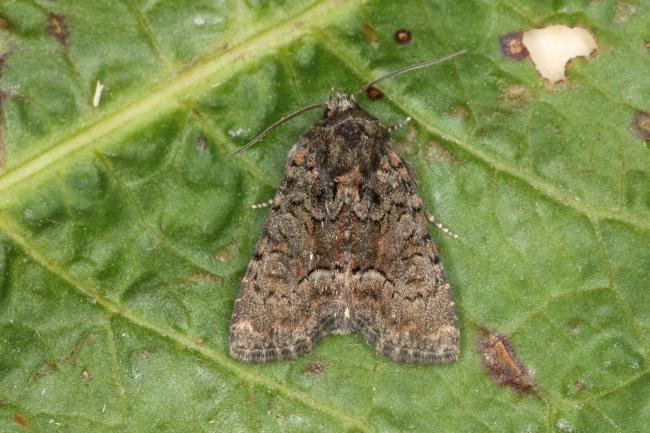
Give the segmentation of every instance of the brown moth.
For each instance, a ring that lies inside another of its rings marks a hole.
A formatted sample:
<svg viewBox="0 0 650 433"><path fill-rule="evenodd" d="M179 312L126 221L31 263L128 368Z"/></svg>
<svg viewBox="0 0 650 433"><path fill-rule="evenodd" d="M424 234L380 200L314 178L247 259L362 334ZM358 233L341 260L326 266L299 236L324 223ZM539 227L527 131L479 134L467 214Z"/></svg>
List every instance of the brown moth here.
<svg viewBox="0 0 650 433"><path fill-rule="evenodd" d="M357 331L380 353L395 361L445 363L454 362L459 356L459 332L454 304L439 255L428 230L428 215L408 166L392 149L389 130L358 106L353 95L333 90L325 106L325 118L310 129L290 151L284 177L271 204L266 223L242 282L230 325L230 352L233 357L248 362L262 362L295 358L312 350L317 342L330 333L345 333Z"/></svg>

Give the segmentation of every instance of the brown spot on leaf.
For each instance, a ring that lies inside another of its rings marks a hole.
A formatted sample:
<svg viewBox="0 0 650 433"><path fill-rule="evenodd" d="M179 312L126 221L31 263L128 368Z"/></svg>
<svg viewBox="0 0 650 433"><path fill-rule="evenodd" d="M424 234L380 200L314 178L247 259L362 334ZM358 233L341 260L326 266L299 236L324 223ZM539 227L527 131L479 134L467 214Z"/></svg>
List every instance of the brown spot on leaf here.
<svg viewBox="0 0 650 433"><path fill-rule="evenodd" d="M214 256L215 261L221 263L225 263L229 261L231 257L238 253L238 247L239 245L236 239L233 239L233 241L229 242L219 253Z"/></svg>
<svg viewBox="0 0 650 433"><path fill-rule="evenodd" d="M23 416L17 412L13 412L13 419L16 425L17 425L25 429L29 429L29 425Z"/></svg>
<svg viewBox="0 0 650 433"><path fill-rule="evenodd" d="M221 263L226 263L228 256L224 253L220 253L215 256L215 260Z"/></svg>
<svg viewBox="0 0 650 433"><path fill-rule="evenodd" d="M586 383L584 381L580 380L576 380L574 384L574 386L576 393L580 393L579 392L584 390L588 387Z"/></svg>
<svg viewBox="0 0 650 433"><path fill-rule="evenodd" d="M632 127L635 133L638 137L646 142L650 140L650 113L645 112L641 111L637 111L634 116L632 123Z"/></svg>
<svg viewBox="0 0 650 433"><path fill-rule="evenodd" d="M96 334L92 333L81 338L75 343L66 356L61 359L62 362L66 362L73 366L76 366L76 363L79 352L88 344L94 342L96 339Z"/></svg>
<svg viewBox="0 0 650 433"><path fill-rule="evenodd" d="M455 107L454 107L452 111L451 112L452 115L459 118L463 120L468 120L471 114L469 108L465 105L460 105Z"/></svg>
<svg viewBox="0 0 650 433"><path fill-rule="evenodd" d="M153 356L154 352L145 349L134 353L133 355L133 359L138 360L147 359Z"/></svg>
<svg viewBox="0 0 650 433"><path fill-rule="evenodd" d="M49 24L47 25L49 33L56 38L63 48L67 48L67 40L69 36L69 30L66 22L64 16L53 13L49 13L47 19Z"/></svg>
<svg viewBox="0 0 650 433"><path fill-rule="evenodd" d="M218 276L212 273L206 272L200 272L191 275L185 279L181 280L180 284L184 286L187 284L210 284L221 280Z"/></svg>
<svg viewBox="0 0 650 433"><path fill-rule="evenodd" d="M570 319L567 325L572 332L575 332L579 330L581 323L582 322L578 319Z"/></svg>
<svg viewBox="0 0 650 433"><path fill-rule="evenodd" d="M85 383L88 383L92 378L92 376L90 371L88 368L84 368L82 371L82 378Z"/></svg>
<svg viewBox="0 0 650 433"><path fill-rule="evenodd" d="M304 372L310 374L320 374L326 371L328 366L324 363L318 360L311 362L305 369Z"/></svg>
<svg viewBox="0 0 650 433"><path fill-rule="evenodd" d="M48 362L46 362L37 369L36 371L29 375L29 381L37 380L43 377L48 376L58 371L58 368L56 364Z"/></svg>
<svg viewBox="0 0 650 433"><path fill-rule="evenodd" d="M512 32L500 36L500 46L502 54L512 59L517 60L521 60L525 58L529 55L527 48L523 44L523 32Z"/></svg>
<svg viewBox="0 0 650 433"><path fill-rule="evenodd" d="M530 393L536 390L535 384L520 360L517 359L514 351L505 336L493 332L487 328L481 327L477 346L478 352L482 359L484 367L492 378L498 383L509 387L521 393Z"/></svg>
<svg viewBox="0 0 650 433"><path fill-rule="evenodd" d="M410 31L406 29L400 29L395 32L394 39L398 44L402 44L402 45L410 43L412 39L412 35Z"/></svg>
<svg viewBox="0 0 650 433"><path fill-rule="evenodd" d="M0 57L0 76L2 76L2 72L6 64L6 62L7 58L10 53L9 51L6 52L1 54ZM6 92L2 92L2 95L0 95L2 97L6 97L7 95L7 93ZM0 102L2 101L0 98Z"/></svg>
<svg viewBox="0 0 650 433"><path fill-rule="evenodd" d="M379 35L372 26L368 23L364 23L361 31L362 35L370 44L374 45L378 44L379 40Z"/></svg>
<svg viewBox="0 0 650 433"><path fill-rule="evenodd" d="M516 107L520 108L526 105L530 99L529 93L526 87L522 85L516 84L507 87L504 91L501 96L501 102L503 106L510 107Z"/></svg>
<svg viewBox="0 0 650 433"><path fill-rule="evenodd" d="M460 161L458 157L452 153L445 147L439 142L435 140L430 140L425 146L424 156L425 160L429 162L429 164L450 163L456 163Z"/></svg>
<svg viewBox="0 0 650 433"><path fill-rule="evenodd" d="M10 25L7 19L1 15L0 16L0 30L8 30L10 29Z"/></svg>
<svg viewBox="0 0 650 433"><path fill-rule="evenodd" d="M195 107L191 107L190 109L193 115L194 114L197 118L202 119L203 117L203 113Z"/></svg>
<svg viewBox="0 0 650 433"><path fill-rule="evenodd" d="M417 129L413 128L407 128L406 132L403 137L403 138L393 144L400 155L409 155L413 154L415 150L413 145L416 141L418 137Z"/></svg>
<svg viewBox="0 0 650 433"><path fill-rule="evenodd" d="M377 100L382 98L385 95L382 91L377 88L373 86L371 86L366 89L367 97L372 100Z"/></svg>
<svg viewBox="0 0 650 433"><path fill-rule="evenodd" d="M627 22L631 16L635 14L637 10L637 6L635 4L625 1L618 1L615 7L615 11L613 19L614 23L619 24L623 24Z"/></svg>
<svg viewBox="0 0 650 433"><path fill-rule="evenodd" d="M206 139L201 136L199 136L196 140L196 147L197 151L202 152L206 147Z"/></svg>
<svg viewBox="0 0 650 433"><path fill-rule="evenodd" d="M426 149L425 154L425 159L431 163L448 162L453 163L459 161L458 157L452 153L447 150L442 144L435 140L430 140L425 146Z"/></svg>

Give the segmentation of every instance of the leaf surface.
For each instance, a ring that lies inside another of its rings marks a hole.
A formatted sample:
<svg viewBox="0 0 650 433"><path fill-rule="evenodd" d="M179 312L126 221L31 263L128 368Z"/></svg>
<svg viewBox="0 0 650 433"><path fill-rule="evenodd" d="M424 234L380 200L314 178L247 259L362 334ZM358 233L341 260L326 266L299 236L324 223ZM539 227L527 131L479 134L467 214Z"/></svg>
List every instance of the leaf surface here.
<svg viewBox="0 0 650 433"><path fill-rule="evenodd" d="M650 339L650 153L631 125L638 112L650 112L650 67L647 1L633 2L276 1L272 2L198 1L49 2L16 0L0 2L0 83L2 167L0 175L0 424L2 431L132 432L203 431L497 432L608 431L642 432L650 422L648 351ZM431 228L443 258L461 319L461 360L447 367L397 364L379 356L357 335L329 336L310 354L295 361L258 365L241 364L228 356L228 325L240 280L263 224L266 213L249 206L270 199L281 178L288 149L319 116L313 113L288 122L248 152L229 155L272 122L304 105L324 100L332 87L348 90L401 67L466 48L468 53L448 63L380 83L385 96L376 102L360 96L360 105L389 125L411 115L411 126L395 134L395 148L412 163L422 197L438 218L462 235L456 241ZM499 51L499 35L555 23L584 26L595 35L600 50L590 59L573 59L566 84L552 89L543 83L529 60L511 61ZM495 384L483 369L475 347L481 325L507 335L540 389L539 395L523 395ZM401 27L412 31L412 42L400 46L392 36ZM92 104L98 80L105 86L96 108Z"/></svg>

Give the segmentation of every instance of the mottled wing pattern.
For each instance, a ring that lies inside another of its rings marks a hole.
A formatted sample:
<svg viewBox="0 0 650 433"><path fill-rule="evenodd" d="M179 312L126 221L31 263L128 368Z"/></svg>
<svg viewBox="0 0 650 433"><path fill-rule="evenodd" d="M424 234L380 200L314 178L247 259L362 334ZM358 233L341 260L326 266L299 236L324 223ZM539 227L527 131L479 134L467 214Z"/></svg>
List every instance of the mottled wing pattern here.
<svg viewBox="0 0 650 433"><path fill-rule="evenodd" d="M352 312L355 325L368 342L374 345L378 352L396 361L417 362L452 362L458 358L459 334L453 300L436 247L430 237L427 214L422 202L415 189L415 183L405 163L391 150L383 157L376 175L369 179L362 189L357 207L369 211L356 213L355 240L355 253L359 258L359 270L356 274L352 294Z"/></svg>
<svg viewBox="0 0 650 433"><path fill-rule="evenodd" d="M232 355L242 360L262 362L295 357L310 351L318 340L332 331L345 332L357 330L382 354L396 361L419 362L450 362L457 359L459 335L453 301L436 248L430 237L426 212L407 166L391 149L388 130L357 106L353 98L335 91L330 97L325 119L311 128L290 153L284 178L275 197L263 233L244 277L231 322L230 349Z"/></svg>
<svg viewBox="0 0 650 433"><path fill-rule="evenodd" d="M264 230L246 272L236 301L230 329L230 351L233 356L244 361L263 362L282 359L290 359L310 351L318 340L333 330L340 328L344 307L341 300L340 285L331 269L336 249L335 222L323 219L316 211L310 212L312 198L322 186L316 170L305 161L304 145L300 145L290 153L285 175L273 201Z"/></svg>

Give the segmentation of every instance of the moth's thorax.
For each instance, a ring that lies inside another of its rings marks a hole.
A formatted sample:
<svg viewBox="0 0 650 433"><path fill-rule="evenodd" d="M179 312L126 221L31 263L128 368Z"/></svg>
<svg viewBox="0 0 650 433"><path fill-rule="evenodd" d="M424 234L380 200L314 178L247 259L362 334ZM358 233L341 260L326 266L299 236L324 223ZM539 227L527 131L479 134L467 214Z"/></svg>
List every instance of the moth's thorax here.
<svg viewBox="0 0 650 433"><path fill-rule="evenodd" d="M377 169L382 156L387 153L389 142L389 134L386 128L356 104L354 97L338 91L333 91L328 99L325 119L311 129L308 133L303 136L303 144L308 147L308 152L314 155L319 164L324 171L336 176L353 171L359 171L366 174Z"/></svg>

